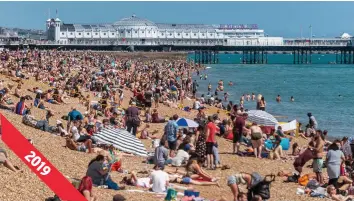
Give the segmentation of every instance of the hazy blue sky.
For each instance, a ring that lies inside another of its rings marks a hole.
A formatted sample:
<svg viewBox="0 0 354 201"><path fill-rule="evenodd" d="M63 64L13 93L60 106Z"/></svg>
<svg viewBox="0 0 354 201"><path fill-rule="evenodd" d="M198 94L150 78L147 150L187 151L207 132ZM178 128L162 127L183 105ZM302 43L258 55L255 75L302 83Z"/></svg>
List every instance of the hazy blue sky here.
<svg viewBox="0 0 354 201"><path fill-rule="evenodd" d="M0 2L0 26L27 28L45 29L45 22L48 17L48 9L52 10L50 15L54 18L56 9L61 20L67 23L100 23L105 22L110 23L135 14L139 17L146 18L154 22L177 23L231 24L245 24L250 23L258 24L265 32L271 36L300 37L301 26L303 30L303 36L309 37L309 27L311 23L313 28L313 34L317 37L328 36L338 36L343 32L347 32L354 35L354 2Z"/></svg>

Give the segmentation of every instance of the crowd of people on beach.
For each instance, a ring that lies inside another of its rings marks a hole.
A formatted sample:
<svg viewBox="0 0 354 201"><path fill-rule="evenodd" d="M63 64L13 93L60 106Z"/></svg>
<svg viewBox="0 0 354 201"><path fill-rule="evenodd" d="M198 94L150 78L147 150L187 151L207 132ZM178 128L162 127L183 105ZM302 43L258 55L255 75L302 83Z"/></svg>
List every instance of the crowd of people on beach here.
<svg viewBox="0 0 354 201"><path fill-rule="evenodd" d="M86 174L78 186L78 190L89 200L98 200L94 193L93 185L115 190L124 190L128 185L149 190L156 193L167 193L167 197L171 194L170 190L196 193L194 186L220 186L220 182L227 182L234 201L254 200L256 201L270 199L270 184L274 179L274 175L261 176L258 172L235 172L224 181L209 173L218 168L225 170L231 168L227 161L221 161L218 139L224 138L233 144L232 154L239 157L254 157L258 159L266 158L285 162L293 160L295 174L285 171L279 172L277 176L284 177L286 182L295 182L306 187L302 194L308 194L314 197L323 197L328 196L334 200L348 200L354 191L352 177L353 170L351 140L347 138L331 142L326 139L329 132L320 130L315 116L308 112L309 122L304 131L300 128L292 131L283 131L281 126L274 128L249 121L247 110L244 106L244 101L256 101L256 110L266 111L267 104L264 96L253 93L243 95L238 105L229 100L229 94L224 91L223 80L219 81L215 93L211 94L212 87L209 82L207 95L199 93L199 83L193 77L194 72L202 79L207 79L207 74L202 75L203 66L181 60L143 60L135 58L129 59L121 58L112 54L87 51L83 52L69 52L53 50L46 51L30 50L24 51L1 51L0 74L12 81L0 81L0 109L11 111L22 116L22 123L28 126L63 137L67 148L74 151L85 152L96 155L88 165ZM142 173L129 170L123 163L123 158L133 155L119 151L111 144L103 144L94 136L97 132L111 128L123 129L142 140L151 140L157 144L146 162L154 165ZM80 111L75 105L68 114L62 114L62 119L57 119L55 125L50 125L50 119L59 112L50 108L52 104L65 106L76 99L87 111ZM197 123L198 127L181 127L177 122L183 112L197 111L193 121ZM22 90L25 79L33 79L37 82L47 84L49 88L34 87L27 90L33 95L26 95ZM12 164L5 149L0 149L0 163L14 172L22 171ZM182 111L170 116L161 115L159 109L162 106ZM306 163L312 159L313 174L304 174L303 169ZM164 124L163 131L150 132L150 124ZM113 181L111 177L112 171L125 175L121 181ZM299 136L309 144L303 148L293 140ZM124 93L128 90L132 92L128 108L124 108L123 103L129 96ZM45 115L39 120L33 107L45 111ZM246 185L248 192L240 192L239 185ZM118 195L112 200L126 200L122 195ZM327 168L328 179L323 172L323 167ZM292 143L292 154L286 152ZM188 200L191 195L185 195L181 200ZM270 147L265 145L266 140L272 142ZM280 102L282 98L278 95L275 101ZM212 112L211 106L215 106L217 110ZM229 82L230 87L234 84Z"/></svg>

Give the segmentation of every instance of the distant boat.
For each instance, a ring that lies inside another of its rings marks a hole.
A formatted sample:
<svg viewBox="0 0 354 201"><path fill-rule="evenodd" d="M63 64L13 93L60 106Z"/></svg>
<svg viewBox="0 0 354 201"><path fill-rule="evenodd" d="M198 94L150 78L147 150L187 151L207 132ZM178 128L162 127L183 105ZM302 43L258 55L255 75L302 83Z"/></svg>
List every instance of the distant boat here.
<svg viewBox="0 0 354 201"><path fill-rule="evenodd" d="M209 69L213 67L211 67L206 67L206 69Z"/></svg>

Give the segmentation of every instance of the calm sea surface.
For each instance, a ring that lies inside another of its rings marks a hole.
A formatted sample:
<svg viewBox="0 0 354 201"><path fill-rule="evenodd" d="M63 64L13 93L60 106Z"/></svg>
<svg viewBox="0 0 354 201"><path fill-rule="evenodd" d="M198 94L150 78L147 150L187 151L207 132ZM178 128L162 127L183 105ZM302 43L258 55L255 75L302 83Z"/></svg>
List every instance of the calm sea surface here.
<svg viewBox="0 0 354 201"><path fill-rule="evenodd" d="M226 64L206 65L212 67L201 73L208 74L208 80L200 80L196 77L199 84L199 93L206 93L208 82L212 84L213 93L220 79L224 81L224 90L231 94L229 99L238 104L241 96L248 93L263 94L267 103L266 111L274 115L288 116L285 118L279 118L278 121L287 121L296 119L304 124L308 123L307 113L310 112L316 117L320 129L327 129L332 137L339 136L348 136L353 134L354 116L354 65L336 65L324 64L292 65L292 55L268 55L273 57L275 62L277 58L290 64L271 64L272 59L268 59L270 64L259 65ZM335 61L335 55L317 55L313 57L313 62L321 60L326 63L331 61ZM241 55L220 55L220 61L223 63L228 60L238 61ZM245 107L248 109L256 109L256 103L251 101L249 102L245 101ZM282 96L282 102L278 103L274 100L278 94ZM290 96L294 96L296 102L290 102ZM228 86L229 81L235 82L233 86ZM223 98L223 94L219 92L219 98Z"/></svg>

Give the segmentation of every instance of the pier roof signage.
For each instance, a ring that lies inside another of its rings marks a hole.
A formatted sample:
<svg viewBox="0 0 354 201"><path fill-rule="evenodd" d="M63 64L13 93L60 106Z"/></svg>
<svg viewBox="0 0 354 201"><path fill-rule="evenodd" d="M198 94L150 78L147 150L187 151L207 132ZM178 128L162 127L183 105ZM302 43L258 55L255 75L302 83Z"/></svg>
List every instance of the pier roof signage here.
<svg viewBox="0 0 354 201"><path fill-rule="evenodd" d="M219 27L219 29L252 29L250 30L254 29L258 29L258 25L256 24L239 24L235 25L231 24L221 24Z"/></svg>

